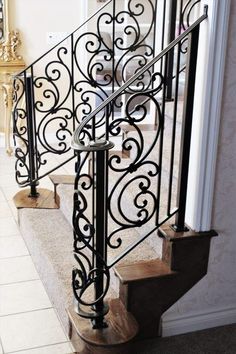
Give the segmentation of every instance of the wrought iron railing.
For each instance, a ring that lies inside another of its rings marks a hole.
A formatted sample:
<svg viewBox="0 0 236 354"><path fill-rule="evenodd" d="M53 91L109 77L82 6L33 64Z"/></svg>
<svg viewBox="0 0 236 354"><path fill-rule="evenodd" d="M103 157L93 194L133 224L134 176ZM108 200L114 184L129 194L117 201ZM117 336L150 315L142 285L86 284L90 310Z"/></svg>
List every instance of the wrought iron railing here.
<svg viewBox="0 0 236 354"><path fill-rule="evenodd" d="M31 186L30 197L37 197L37 181L76 157L76 170L73 217L74 237L74 254L79 266L73 270L73 290L77 301L76 310L82 316L92 319L95 329L105 326L104 317L108 310L104 300L110 285L110 269L166 221L175 216L174 229L184 230L188 170L199 25L206 17L206 13L192 24L191 11L199 1L195 0L172 2L162 1L162 17L160 42L158 48L163 50L156 56L158 2L154 0L145 0L145 6L138 0L111 0L67 38L41 57L15 78L15 92L14 135L16 143L16 178L19 186ZM147 140L141 124L155 122L153 137ZM181 147L177 138L179 107L183 107ZM172 100L170 127L167 127L166 115L168 100ZM48 166L53 155L61 155L64 160L53 166ZM113 148L115 143L117 149L127 153L128 158L124 160ZM185 93L181 92L180 75L185 77ZM130 128L131 133L123 140L121 131ZM169 128L171 141L166 149L166 132ZM89 287L95 287L92 298L87 295ZM88 174L85 167L90 159L91 168ZM126 8L119 8L121 2L126 4Z"/></svg>
<svg viewBox="0 0 236 354"><path fill-rule="evenodd" d="M175 216L173 227L176 231L185 231L185 213L192 120L195 80L198 47L199 25L207 16L206 12L197 21L181 34L168 46L135 74L121 87L84 119L73 135L72 146L78 156L78 161L75 184L73 221L74 231L74 252L78 267L73 270L73 289L78 304L76 310L82 316L92 319L95 329L105 326L104 317L108 310L107 304L103 302L109 288L110 276L110 269L136 247L159 228L163 223ZM166 120L165 114L166 108L166 91L168 83L168 59L173 53L176 57L175 77L176 76L173 101L173 113L171 127L172 131L170 149L168 156L168 182L163 181L163 168ZM148 87L131 94L125 103L124 114L109 120L117 99L126 93L139 78L142 77L148 73L149 81ZM119 133L122 125L131 126L136 135L128 136L122 143L122 148L127 151L132 152L130 159L123 161L117 153L112 154L113 140ZM177 151L176 131L177 127L177 108L180 101L183 106L181 144L178 158L179 162L178 173L177 196L175 201L173 190L174 180L175 158ZM144 134L140 128L140 124L146 120L148 114L147 101L154 107L157 117L157 127L152 141L146 141ZM185 89L184 97L180 99L179 90L179 79L181 47L186 45L187 40L187 55ZM88 154L92 154L92 175L87 174L81 171ZM86 300L85 294L92 285L96 294L92 299ZM98 128L97 123L101 111L105 118L105 124ZM163 193L163 182L168 186L165 192L166 204L162 205ZM161 73L159 64L162 60L164 69ZM82 157L81 152L86 152L86 156ZM164 207L164 215L159 212Z"/></svg>
<svg viewBox="0 0 236 354"><path fill-rule="evenodd" d="M195 3L200 2L196 0L187 1L185 8L182 0L178 1L177 11L179 15L169 10L171 1L163 0L163 7L159 9L157 0L146 0L145 5L137 0L124 0L120 1L110 0L81 26L64 40L38 59L19 75L15 78L15 96L14 133L16 144L16 179L20 187L31 186L31 196L37 196L37 185L39 180L76 157L70 146L71 137L77 125L89 114L154 57L157 40L156 33L161 33L160 40L162 44L157 49L163 49L166 44L173 39L168 33L177 27L182 29L190 24L190 14ZM110 112L110 120L120 115L120 109L132 93L149 88L153 84L150 79L151 71L146 71L144 76L138 76L136 81L114 101L113 108ZM169 84L169 92L172 92L173 66L171 59L168 70ZM106 119L104 111L100 111L100 116L96 123L97 127L103 125ZM51 162L53 156L60 155L60 162ZM162 19L161 28L157 28L157 15ZM157 9L162 11L161 17ZM168 23L173 25L168 29ZM126 6L121 8L120 3Z"/></svg>

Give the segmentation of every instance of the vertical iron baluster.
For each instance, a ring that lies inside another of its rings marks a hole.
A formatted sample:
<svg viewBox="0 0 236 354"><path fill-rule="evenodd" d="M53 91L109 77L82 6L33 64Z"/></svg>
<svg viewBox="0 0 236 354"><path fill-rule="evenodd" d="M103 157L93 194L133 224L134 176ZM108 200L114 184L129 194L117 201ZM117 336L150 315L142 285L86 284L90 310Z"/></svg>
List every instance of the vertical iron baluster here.
<svg viewBox="0 0 236 354"><path fill-rule="evenodd" d="M92 155L92 163L91 172L93 180L92 187L92 213L91 218L92 216L92 221L93 229L95 229L95 223L96 213L95 208L96 194L95 196L96 190L96 180L95 163L95 153L93 152L89 153ZM95 256L93 253L92 258L92 266L94 269L95 265ZM92 246L94 250L95 248L95 238L93 237L92 242ZM88 155L88 164L89 162L89 156L91 155Z"/></svg>
<svg viewBox="0 0 236 354"><path fill-rule="evenodd" d="M105 186L105 215L104 219L105 225L105 232L104 230L105 236L105 240L107 240L108 230L108 213L107 204L109 184L109 167L108 165L109 153L107 150L105 153L105 172L104 176L105 182L104 180ZM109 104L106 108L106 140L109 141ZM105 255L104 259L107 264L107 242L105 242Z"/></svg>
<svg viewBox="0 0 236 354"><path fill-rule="evenodd" d="M115 24L116 18L116 1L113 1L113 14L112 31L112 73L114 73L116 72L115 67L115 40L116 28ZM112 94L115 90L115 85L116 75L113 75L112 78ZM112 109L112 121L114 118L114 109Z"/></svg>
<svg viewBox="0 0 236 354"><path fill-rule="evenodd" d="M189 163L190 149L191 137L192 123L193 109L194 98L195 80L196 72L197 56L198 48L199 28L198 24L189 35L188 40L188 53L186 75L186 80L184 98L183 115L182 128L179 171L178 184L177 200L178 212L176 215L175 224L173 227L176 231L182 231L186 230L185 223L186 202L187 192L188 175Z"/></svg>
<svg viewBox="0 0 236 354"><path fill-rule="evenodd" d="M178 35L180 35L182 30L183 16L183 0L180 1L179 16L179 22L178 31Z"/></svg>
<svg viewBox="0 0 236 354"><path fill-rule="evenodd" d="M170 43L175 39L176 21L177 1L170 1L169 22L168 39L168 43ZM168 62L167 81L167 88L166 97L168 100L172 100L172 92L173 76L174 56L174 47L169 53L168 58Z"/></svg>
<svg viewBox="0 0 236 354"><path fill-rule="evenodd" d="M175 147L176 133L177 116L178 108L178 101L179 85L180 57L180 48L181 44L177 44L177 57L176 72L175 93L174 100L173 117L172 134L171 141L171 145L170 166L169 182L168 193L167 215L170 215L171 206L173 181L173 175L174 163L175 151L176 145Z"/></svg>
<svg viewBox="0 0 236 354"><path fill-rule="evenodd" d="M155 57L156 53L156 31L157 25L156 21L154 21L153 28L153 40L152 44L153 48L153 57ZM154 17L156 20L157 14L157 1L159 0L156 0L154 7ZM153 69L154 71L154 66Z"/></svg>
<svg viewBox="0 0 236 354"><path fill-rule="evenodd" d="M33 102L34 104L33 81L33 71L31 66L30 74L24 73L25 89L26 109L27 131L28 144L29 164L29 172L30 188L30 192L29 197L36 198L39 196L36 186L37 186L36 177L37 179L37 168L36 136L35 126L34 107Z"/></svg>
<svg viewBox="0 0 236 354"><path fill-rule="evenodd" d="M158 166L159 164L159 169L157 187L157 200L156 219L156 225L159 224L159 217L161 194L161 189L162 169L163 150L164 136L165 116L165 106L166 98L165 100L166 94L166 86L168 58L169 52L164 57L165 61L164 66L164 82L162 94L162 98L161 119L159 123L160 124L161 124L159 148L159 161Z"/></svg>
<svg viewBox="0 0 236 354"><path fill-rule="evenodd" d="M166 10L167 4L166 0L164 0L163 10L163 14L162 31L161 48L161 52L164 48L165 42L165 35L166 19ZM160 72L163 73L163 59L165 58L161 57Z"/></svg>
<svg viewBox="0 0 236 354"><path fill-rule="evenodd" d="M71 37L71 83L72 93L71 91L72 99L72 107L73 125L73 132L75 129L76 118L75 109L75 97L74 80L74 35L72 32Z"/></svg>
<svg viewBox="0 0 236 354"><path fill-rule="evenodd" d="M95 311L100 314L104 308L104 302L102 297L104 290L104 269L105 247L105 222L104 224L105 216L105 183L104 179L105 169L105 151L96 151L96 215L96 226L95 231L96 243L96 276L97 278L95 282L95 299L101 298L95 305ZM103 316L93 319L93 328L103 328L105 324L104 323L104 317Z"/></svg>

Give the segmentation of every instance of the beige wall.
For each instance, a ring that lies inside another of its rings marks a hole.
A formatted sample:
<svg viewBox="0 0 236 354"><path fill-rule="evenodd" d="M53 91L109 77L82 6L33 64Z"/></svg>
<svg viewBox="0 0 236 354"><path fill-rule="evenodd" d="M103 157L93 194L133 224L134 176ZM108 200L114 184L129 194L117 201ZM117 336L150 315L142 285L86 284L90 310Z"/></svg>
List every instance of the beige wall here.
<svg viewBox="0 0 236 354"><path fill-rule="evenodd" d="M229 29L224 84L220 132L218 150L216 174L214 193L214 206L212 216L212 228L218 232L219 236L212 241L208 275L202 280L165 314L165 320L170 322L182 318L186 325L186 331L191 330L191 317L195 317L195 322L199 321L199 324L202 329L210 320L213 326L221 323L230 322L236 322L236 98L236 20L236 1L231 1L231 5Z"/></svg>
<svg viewBox="0 0 236 354"><path fill-rule="evenodd" d="M46 42L46 36L47 32L66 32L70 33L80 25L82 16L82 5L83 1L79 0L39 0L41 1L33 0L9 0L10 14L10 20L11 28L16 28L20 31L22 42L22 47L21 52L27 64L29 64L49 49L50 47Z"/></svg>
<svg viewBox="0 0 236 354"><path fill-rule="evenodd" d="M83 14L82 4L85 4L84 0L66 0L68 1L58 0L8 0L9 4L9 15L10 29L19 29L22 44L19 50L19 55L20 53L28 66L30 64L44 53L49 50L51 46L47 44L47 32L67 32L69 33L76 29L82 22ZM4 131L3 112L3 99L2 91L0 91L0 131Z"/></svg>
<svg viewBox="0 0 236 354"><path fill-rule="evenodd" d="M9 0L9 15L10 29L19 29L22 44L18 51L22 56L27 66L33 62L50 49L53 45L47 44L47 33L52 32L63 32L69 34L81 25L87 16L86 14L85 7L89 6L89 12L93 13L98 4L96 0L89 0L89 2L82 0L26 0ZM35 66L35 72L41 76L43 72L46 65L46 61L50 62L50 58L48 55L45 61L42 61ZM0 115L0 131L4 131L3 115ZM3 113L3 100L2 93L0 90L0 109ZM53 60L57 60L57 58L54 51ZM66 43L67 46L71 45L69 40ZM64 86L62 84L61 91L64 91ZM52 126L52 132L54 129Z"/></svg>

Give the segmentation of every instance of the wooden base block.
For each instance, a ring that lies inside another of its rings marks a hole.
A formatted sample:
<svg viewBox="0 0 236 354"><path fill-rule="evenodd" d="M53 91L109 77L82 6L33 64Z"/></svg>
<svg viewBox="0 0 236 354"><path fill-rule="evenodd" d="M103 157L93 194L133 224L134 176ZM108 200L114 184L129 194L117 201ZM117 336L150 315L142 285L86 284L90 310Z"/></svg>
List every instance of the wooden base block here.
<svg viewBox="0 0 236 354"><path fill-rule="evenodd" d="M71 328L70 338L78 354L132 354L132 341L138 332L138 325L131 313L127 312L124 306L119 299L114 299L109 301L109 312L105 319L109 327L102 329L93 329L90 320L82 318L76 314L72 307L68 311Z"/></svg>
<svg viewBox="0 0 236 354"><path fill-rule="evenodd" d="M39 194L40 195L36 198L29 197L30 191L30 189L26 189L22 190L15 195L13 199L13 200L15 204L16 208L28 208L49 209L58 209L59 207L55 200L54 196L54 192L47 189L44 189L40 188L37 190Z"/></svg>

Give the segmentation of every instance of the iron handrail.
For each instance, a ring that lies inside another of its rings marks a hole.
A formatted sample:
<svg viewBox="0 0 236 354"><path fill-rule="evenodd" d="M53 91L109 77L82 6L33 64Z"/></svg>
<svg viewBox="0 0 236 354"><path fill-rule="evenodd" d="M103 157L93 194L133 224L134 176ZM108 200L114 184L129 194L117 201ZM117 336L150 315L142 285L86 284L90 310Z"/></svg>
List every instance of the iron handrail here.
<svg viewBox="0 0 236 354"><path fill-rule="evenodd" d="M174 40L163 50L148 63L144 66L135 74L123 85L112 94L104 101L90 114L85 118L77 128L73 134L72 138L71 147L75 150L82 151L86 151L95 150L94 146L86 145L80 141L79 137L82 131L92 118L94 118L101 110L107 106L123 92L127 88L137 79L161 59L179 43L189 34L202 22L208 17L208 6L204 6L204 14L201 16L186 30Z"/></svg>

